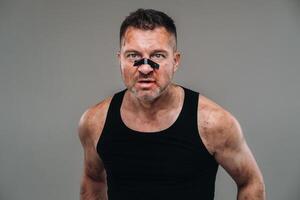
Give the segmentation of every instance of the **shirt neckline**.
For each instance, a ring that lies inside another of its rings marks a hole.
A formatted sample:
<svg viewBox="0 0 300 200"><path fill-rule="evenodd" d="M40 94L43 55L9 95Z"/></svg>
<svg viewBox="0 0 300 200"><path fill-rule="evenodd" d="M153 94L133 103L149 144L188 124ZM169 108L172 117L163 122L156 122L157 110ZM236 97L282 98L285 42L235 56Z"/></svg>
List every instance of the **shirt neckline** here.
<svg viewBox="0 0 300 200"><path fill-rule="evenodd" d="M167 132L175 127L179 120L182 118L183 114L183 110L185 109L187 100L187 91L184 87L180 86L183 90L184 92L184 98L181 110L180 110L179 114L174 122L168 127L164 129L156 131L139 131L131 128L126 125L123 120L121 116L121 107L126 90L125 89L121 97L120 105L118 109L118 115L119 121L120 121L122 126L131 132L137 135L156 135L158 134Z"/></svg>

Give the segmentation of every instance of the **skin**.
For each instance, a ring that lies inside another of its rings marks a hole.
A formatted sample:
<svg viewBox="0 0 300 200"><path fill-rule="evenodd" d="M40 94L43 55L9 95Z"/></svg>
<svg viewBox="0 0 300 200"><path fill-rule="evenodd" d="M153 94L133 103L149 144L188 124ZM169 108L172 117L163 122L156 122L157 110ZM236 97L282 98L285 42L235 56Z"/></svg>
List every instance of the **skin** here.
<svg viewBox="0 0 300 200"><path fill-rule="evenodd" d="M121 107L121 115L122 119L127 126L134 130L151 133L165 129L171 126L176 120L181 110L183 104L184 94L183 89L172 82L173 75L178 68L180 60L180 54L176 49L175 38L162 27L158 27L153 30L140 30L129 26L121 42L120 52L117 55L120 62L120 67L121 73L124 83L128 89L125 94ZM228 173L236 183L238 191L237 196L238 200L265 200L265 188L263 178L258 166L246 142L238 121L233 115L217 104L203 95L200 95L198 105L198 126L199 134L205 146L209 152L216 160ZM96 146L102 131L110 102L112 97L110 97L91 107L85 111L80 120L79 125L79 137L83 146L84 152L84 169L81 184L81 200L107 199L107 186L105 170L101 159L96 150ZM147 65L143 65L137 68L132 66L135 59L139 59L144 57L149 58L160 64L160 69L154 69Z"/></svg>

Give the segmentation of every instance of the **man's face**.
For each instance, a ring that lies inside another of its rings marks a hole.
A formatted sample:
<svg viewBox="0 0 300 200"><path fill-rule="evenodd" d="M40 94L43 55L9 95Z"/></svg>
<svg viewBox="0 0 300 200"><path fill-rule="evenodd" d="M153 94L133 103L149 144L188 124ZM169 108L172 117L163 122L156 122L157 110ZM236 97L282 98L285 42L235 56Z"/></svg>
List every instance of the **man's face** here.
<svg viewBox="0 0 300 200"><path fill-rule="evenodd" d="M121 72L123 80L128 90L134 94L138 99L146 101L152 101L161 95L171 82L174 74L178 67L180 55L175 49L175 37L171 34L163 27L158 27L152 30L143 30L131 27L128 27L121 42L121 47L118 56L120 63ZM153 69L150 65L144 64L138 67L133 66L134 62L142 58L147 58L159 64L159 69Z"/></svg>

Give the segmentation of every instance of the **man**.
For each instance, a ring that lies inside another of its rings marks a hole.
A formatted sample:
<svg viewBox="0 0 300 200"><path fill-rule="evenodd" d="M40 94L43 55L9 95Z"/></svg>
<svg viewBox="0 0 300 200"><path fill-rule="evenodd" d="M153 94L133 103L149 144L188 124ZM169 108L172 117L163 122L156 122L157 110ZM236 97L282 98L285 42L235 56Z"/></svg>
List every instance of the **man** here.
<svg viewBox="0 0 300 200"><path fill-rule="evenodd" d="M230 113L209 99L198 93L181 86L172 83L173 76L178 68L180 60L180 54L177 50L177 41L176 28L172 19L164 13L149 9L138 9L123 21L120 31L120 50L118 54L122 76L126 89L89 108L82 116L79 123L79 136L84 149L84 168L81 186L81 199L86 200L100 199L121 200L170 199L205 200L214 199L215 179L218 165L222 166L236 182L238 190L237 198L240 200L244 199L259 200L265 199L265 192L263 178L254 158L244 139L239 123Z"/></svg>

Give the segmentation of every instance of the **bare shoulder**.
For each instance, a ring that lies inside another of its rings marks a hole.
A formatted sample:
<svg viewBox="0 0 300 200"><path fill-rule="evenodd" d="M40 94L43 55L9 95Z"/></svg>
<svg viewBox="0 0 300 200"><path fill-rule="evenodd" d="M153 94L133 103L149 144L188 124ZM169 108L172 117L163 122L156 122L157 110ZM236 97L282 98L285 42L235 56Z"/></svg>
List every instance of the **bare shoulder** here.
<svg viewBox="0 0 300 200"><path fill-rule="evenodd" d="M83 146L87 145L92 143L95 147L100 136L106 119L107 112L112 98L113 97L108 97L102 101L97 104L90 107L83 113L79 121L78 128L78 132L80 140Z"/></svg>
<svg viewBox="0 0 300 200"><path fill-rule="evenodd" d="M212 155L215 155L218 149L224 148L228 146L234 147L234 142L240 143L243 138L239 123L235 117L231 113L215 102L208 98L200 94L199 96L198 109L198 127L201 139L202 139L204 144Z"/></svg>

